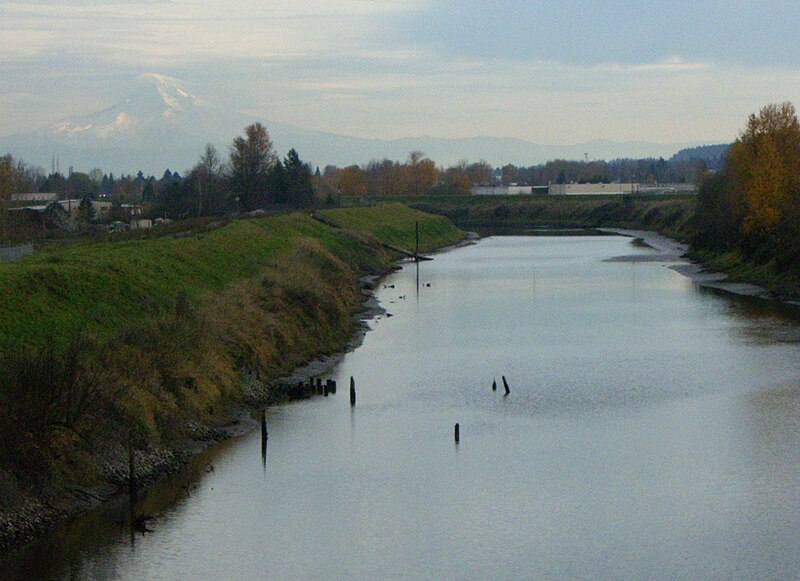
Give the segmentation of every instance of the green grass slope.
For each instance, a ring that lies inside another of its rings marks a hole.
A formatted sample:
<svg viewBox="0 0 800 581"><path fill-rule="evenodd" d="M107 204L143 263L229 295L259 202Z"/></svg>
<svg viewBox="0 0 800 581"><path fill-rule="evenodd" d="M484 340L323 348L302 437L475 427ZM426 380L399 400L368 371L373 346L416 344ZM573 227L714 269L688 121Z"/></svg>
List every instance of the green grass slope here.
<svg viewBox="0 0 800 581"><path fill-rule="evenodd" d="M234 220L218 225L196 224L193 231L158 237L156 231L143 238L50 245L32 257L0 265L0 439L0 512L28 493L43 494L69 482L84 484L104 477L100 466L118 461L129 433L141 450L168 448L187 436L186 426L227 421L231 406L242 399L241 372L253 369L268 382L316 356L342 350L357 326L353 315L361 309L361 275L387 271L396 257L380 243L408 245L418 221L425 250L457 242L463 234L445 219L393 204L324 212L335 228L301 212Z"/></svg>

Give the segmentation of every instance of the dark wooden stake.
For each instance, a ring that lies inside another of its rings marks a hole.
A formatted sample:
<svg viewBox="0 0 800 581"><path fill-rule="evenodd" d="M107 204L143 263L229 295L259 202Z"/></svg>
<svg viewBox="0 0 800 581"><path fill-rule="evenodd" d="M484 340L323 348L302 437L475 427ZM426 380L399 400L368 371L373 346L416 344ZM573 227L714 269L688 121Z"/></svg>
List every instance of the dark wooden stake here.
<svg viewBox="0 0 800 581"><path fill-rule="evenodd" d="M353 408L356 404L356 394L354 378L351 375L350 382L350 404Z"/></svg>
<svg viewBox="0 0 800 581"><path fill-rule="evenodd" d="M509 395L510 393L510 389L507 381L505 377L506 376L502 376L502 380L504 387L505 391L505 395Z"/></svg>
<svg viewBox="0 0 800 581"><path fill-rule="evenodd" d="M265 469L266 467L266 458L268 435L265 410L262 410L261 419L261 447L262 463Z"/></svg>
<svg viewBox="0 0 800 581"><path fill-rule="evenodd" d="M493 380L492 386L492 390L495 391L497 390L497 384L496 380Z"/></svg>
<svg viewBox="0 0 800 581"><path fill-rule="evenodd" d="M415 261L419 262L419 221L415 222L415 237L416 241L415 248Z"/></svg>
<svg viewBox="0 0 800 581"><path fill-rule="evenodd" d="M129 461L129 494L133 503L135 503L137 492L137 483L135 467L135 452L132 441L132 436L129 435L128 445Z"/></svg>
<svg viewBox="0 0 800 581"><path fill-rule="evenodd" d="M459 423L456 423L454 427L454 439L456 444L458 444L460 440L460 427Z"/></svg>
<svg viewBox="0 0 800 581"><path fill-rule="evenodd" d="M132 435L129 431L128 444L129 468L129 511L131 534L133 536L134 527L136 526L136 506L138 494L138 490L135 467L135 451L133 446Z"/></svg>

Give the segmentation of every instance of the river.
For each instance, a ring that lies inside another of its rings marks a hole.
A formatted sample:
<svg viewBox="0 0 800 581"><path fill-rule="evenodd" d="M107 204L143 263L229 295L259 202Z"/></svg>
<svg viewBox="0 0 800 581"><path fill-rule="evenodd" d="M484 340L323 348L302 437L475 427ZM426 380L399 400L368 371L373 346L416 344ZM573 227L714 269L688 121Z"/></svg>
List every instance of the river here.
<svg viewBox="0 0 800 581"><path fill-rule="evenodd" d="M483 238L478 244L437 255L433 262L407 266L384 280L376 295L390 314L374 320L362 346L347 355L330 374L339 384L339 394L268 409L269 439L264 463L258 430L207 451L187 472L152 489L141 509L155 516L149 534L132 536L117 523L122 503L93 512L2 563L6 576L30 579L787 579L800 577L800 320L795 309L701 289L663 263L604 261L614 256L652 253L622 237L506 237ZM356 379L357 405L351 409L346 388L351 375ZM503 395L502 376L508 378L511 394ZM460 443L454 441L454 423L460 423Z"/></svg>

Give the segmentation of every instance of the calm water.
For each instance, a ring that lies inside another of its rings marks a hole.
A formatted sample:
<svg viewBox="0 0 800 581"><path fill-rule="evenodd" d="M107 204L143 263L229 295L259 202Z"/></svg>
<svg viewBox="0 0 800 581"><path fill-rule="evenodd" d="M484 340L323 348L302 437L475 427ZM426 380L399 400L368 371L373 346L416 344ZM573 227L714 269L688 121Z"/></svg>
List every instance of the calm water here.
<svg viewBox="0 0 800 581"><path fill-rule="evenodd" d="M3 572L27 578L218 579L767 579L800 578L800 323L774 306L702 291L662 264L602 262L611 256L648 252L619 237L497 237L442 255L420 267L418 293L414 264L389 278L378 296L393 316L375 320L363 346L347 356L331 375L344 387L352 374L358 389L358 408L350 410L347 392L268 410L269 442L265 466L257 432L210 450L190 473L154 489L143 509L158 514L151 535L131 537L114 521L123 509L116 506L85 518L6 563ZM490 390L503 373L510 380L511 396ZM180 486L193 479L197 486L189 498ZM453 425L461 424L461 443L453 444Z"/></svg>

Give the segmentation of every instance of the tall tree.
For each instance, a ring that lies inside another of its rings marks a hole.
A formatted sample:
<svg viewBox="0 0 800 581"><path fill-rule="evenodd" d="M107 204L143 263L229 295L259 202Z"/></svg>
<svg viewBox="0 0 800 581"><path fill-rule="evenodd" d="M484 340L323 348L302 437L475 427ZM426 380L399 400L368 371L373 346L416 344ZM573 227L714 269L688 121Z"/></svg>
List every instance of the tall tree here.
<svg viewBox="0 0 800 581"><path fill-rule="evenodd" d="M438 173L434 162L425 156L424 152L418 151L413 151L409 153L407 164L403 168L405 175L404 193L412 195L422 195L436 185Z"/></svg>
<svg viewBox="0 0 800 581"><path fill-rule="evenodd" d="M348 167L337 170L335 180L335 187L340 195L359 197L366 195L367 191L367 185L365 173L358 165L353 165Z"/></svg>
<svg viewBox="0 0 800 581"><path fill-rule="evenodd" d="M225 197L223 181L224 165L213 144L208 143L194 168L190 170L188 178L196 195L196 215L219 213L225 205L224 197Z"/></svg>
<svg viewBox="0 0 800 581"><path fill-rule="evenodd" d="M231 183L234 190L238 195L241 203L246 210L252 210L267 203L269 183L268 176L269 172L276 163L276 156L267 130L260 122L245 127L245 136L239 136L234 139L230 154L230 165Z"/></svg>
<svg viewBox="0 0 800 581"><path fill-rule="evenodd" d="M288 153L283 164L285 170L286 188L286 201L293 206L300 207L309 207L313 206L314 200L314 188L313 188L311 167L307 164L301 161L300 157L295 149L291 149Z"/></svg>
<svg viewBox="0 0 800 581"><path fill-rule="evenodd" d="M728 152L728 166L733 186L743 207L742 231L748 241L756 246L771 237L793 198L800 192L800 128L794 107L790 102L771 104L761 109L759 113L751 115L745 128Z"/></svg>
<svg viewBox="0 0 800 581"><path fill-rule="evenodd" d="M12 161L9 155L5 157L0 157L0 240L7 239L10 233L8 210L11 195L14 190Z"/></svg>

